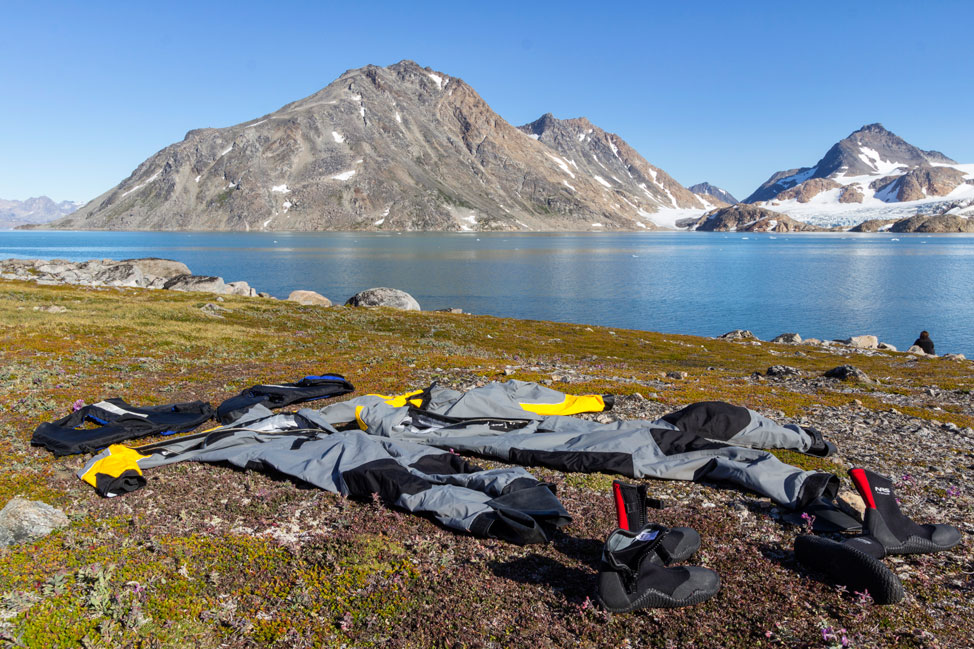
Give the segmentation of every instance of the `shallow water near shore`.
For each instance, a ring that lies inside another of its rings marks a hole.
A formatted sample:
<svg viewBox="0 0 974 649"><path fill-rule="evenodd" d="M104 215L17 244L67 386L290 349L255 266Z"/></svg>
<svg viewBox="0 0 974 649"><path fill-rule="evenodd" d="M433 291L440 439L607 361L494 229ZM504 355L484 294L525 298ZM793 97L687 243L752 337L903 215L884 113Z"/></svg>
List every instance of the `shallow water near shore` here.
<svg viewBox="0 0 974 649"><path fill-rule="evenodd" d="M259 290L284 298L293 289L312 289L339 303L366 287L387 286L409 291L425 309L458 307L470 313L590 324L714 337L735 328L749 329L764 340L788 331L826 340L870 333L902 350L908 348L922 328L930 331L940 353L956 352L974 358L974 235L685 233L387 233L60 232L0 232L0 257L69 259L161 257L184 261L196 275L220 275L228 281L245 280Z"/></svg>

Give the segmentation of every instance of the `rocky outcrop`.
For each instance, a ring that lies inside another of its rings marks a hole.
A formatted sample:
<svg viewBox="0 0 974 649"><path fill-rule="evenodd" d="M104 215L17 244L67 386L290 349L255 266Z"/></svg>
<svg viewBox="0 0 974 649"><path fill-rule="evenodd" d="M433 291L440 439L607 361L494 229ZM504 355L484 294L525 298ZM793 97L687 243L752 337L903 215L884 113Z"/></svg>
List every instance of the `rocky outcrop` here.
<svg viewBox="0 0 974 649"><path fill-rule="evenodd" d="M347 71L321 91L259 118L230 127L197 129L144 161L128 177L74 213L49 225L54 228L128 230L518 230L631 230L656 227L648 216L663 207L704 207L697 197L643 158L616 135L602 131L584 119L561 121L548 115L519 129L504 121L465 81L406 60L387 67L369 66Z"/></svg>
<svg viewBox="0 0 974 649"><path fill-rule="evenodd" d="M129 259L123 260L119 263L127 263L137 265L145 275L149 275L163 278L167 280L180 275L189 275L191 272L187 265L179 261L157 258L143 258L139 259Z"/></svg>
<svg viewBox="0 0 974 649"><path fill-rule="evenodd" d="M759 340L750 330L735 329L719 336L718 339L731 340Z"/></svg>
<svg viewBox="0 0 974 649"><path fill-rule="evenodd" d="M52 532L68 525L69 521L66 515L60 510L42 502L32 501L17 496L8 501L0 512L0 547L29 542L46 536Z"/></svg>
<svg viewBox="0 0 974 649"><path fill-rule="evenodd" d="M699 231L778 232L791 232L822 231L822 228L799 222L784 214L752 205L739 204L711 211L699 218L691 229Z"/></svg>
<svg viewBox="0 0 974 649"><path fill-rule="evenodd" d="M974 218L970 218L951 214L940 214L942 215L925 216L919 215L894 222L888 230L898 233L967 233L974 232Z"/></svg>
<svg viewBox="0 0 974 649"><path fill-rule="evenodd" d="M771 342L777 343L800 344L802 341L802 337L797 333L784 333L775 337Z"/></svg>
<svg viewBox="0 0 974 649"><path fill-rule="evenodd" d="M863 222L853 227L849 231L851 232L870 233L887 230L896 222L896 219L872 219Z"/></svg>
<svg viewBox="0 0 974 649"><path fill-rule="evenodd" d="M167 281L163 286L164 290L204 292L220 294L227 293L227 288L224 281L221 277L211 276L179 275Z"/></svg>
<svg viewBox="0 0 974 649"><path fill-rule="evenodd" d="M822 192L842 187L839 183L827 178L812 178L792 188L782 192L775 197L780 200L796 199L799 203L806 203Z"/></svg>
<svg viewBox="0 0 974 649"><path fill-rule="evenodd" d="M33 281L42 284L71 284L97 287L102 286L159 289L181 291L196 291L252 297L257 297L257 291L244 281L226 283L219 277L192 275L188 267L180 262L156 258L119 260L108 259L73 262L64 260L16 259L0 260L0 279Z"/></svg>
<svg viewBox="0 0 974 649"><path fill-rule="evenodd" d="M306 290L295 290L290 293L286 300L296 302L303 305L309 305L326 307L330 307L333 303L326 297L314 291Z"/></svg>
<svg viewBox="0 0 974 649"><path fill-rule="evenodd" d="M862 203L864 199L864 195L861 186L857 184L851 184L844 188L839 197L839 202L844 204L857 203Z"/></svg>
<svg viewBox="0 0 974 649"><path fill-rule="evenodd" d="M363 307L388 307L406 310L421 310L418 302L409 294L401 290L383 287L366 289L353 296L346 302L346 306Z"/></svg>
<svg viewBox="0 0 974 649"><path fill-rule="evenodd" d="M965 182L966 175L961 171L950 167L934 167L928 165L915 168L899 176L885 178L872 184L877 191L877 195L885 200L908 201L918 200L933 196L945 196Z"/></svg>

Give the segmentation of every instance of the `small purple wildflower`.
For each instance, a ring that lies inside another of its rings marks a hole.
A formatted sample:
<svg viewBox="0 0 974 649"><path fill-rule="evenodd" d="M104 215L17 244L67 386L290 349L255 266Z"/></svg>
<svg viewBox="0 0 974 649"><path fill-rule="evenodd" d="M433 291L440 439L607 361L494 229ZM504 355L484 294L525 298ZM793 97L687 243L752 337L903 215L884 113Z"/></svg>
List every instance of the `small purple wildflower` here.
<svg viewBox="0 0 974 649"><path fill-rule="evenodd" d="M954 485L950 485L946 491L946 495L949 497L954 497L959 496L961 492L959 488Z"/></svg>
<svg viewBox="0 0 974 649"><path fill-rule="evenodd" d="M816 517L805 512L806 513L802 513L801 517L805 524L807 530L810 532L812 531L814 523Z"/></svg>
<svg viewBox="0 0 974 649"><path fill-rule="evenodd" d="M84 400L79 398L74 402L72 406L72 410L73 412L77 411L81 409L85 406L85 404Z"/></svg>

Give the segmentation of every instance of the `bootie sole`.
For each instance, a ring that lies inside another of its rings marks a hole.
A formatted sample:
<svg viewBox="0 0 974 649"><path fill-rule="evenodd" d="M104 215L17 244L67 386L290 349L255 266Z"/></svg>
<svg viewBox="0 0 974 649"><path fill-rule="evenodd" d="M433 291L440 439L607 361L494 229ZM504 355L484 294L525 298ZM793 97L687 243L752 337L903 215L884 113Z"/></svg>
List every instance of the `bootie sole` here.
<svg viewBox="0 0 974 649"><path fill-rule="evenodd" d="M899 602L904 596L903 584L888 567L878 560L851 546L816 536L801 536L796 539L794 548L797 561L807 568L827 576L832 582L846 587L853 592L867 592L877 604L885 605Z"/></svg>

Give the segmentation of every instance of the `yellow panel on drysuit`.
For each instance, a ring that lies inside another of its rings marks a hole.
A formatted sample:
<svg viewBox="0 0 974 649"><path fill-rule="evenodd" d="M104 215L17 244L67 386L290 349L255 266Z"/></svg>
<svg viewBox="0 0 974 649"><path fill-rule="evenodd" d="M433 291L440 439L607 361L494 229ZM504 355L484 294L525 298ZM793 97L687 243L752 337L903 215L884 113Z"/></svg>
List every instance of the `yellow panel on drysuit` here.
<svg viewBox="0 0 974 649"><path fill-rule="evenodd" d="M562 402L549 404L543 403L524 403L518 404L525 410L542 416L553 415L570 415L582 413L601 412L605 410L605 405L603 397L599 395L566 395Z"/></svg>

